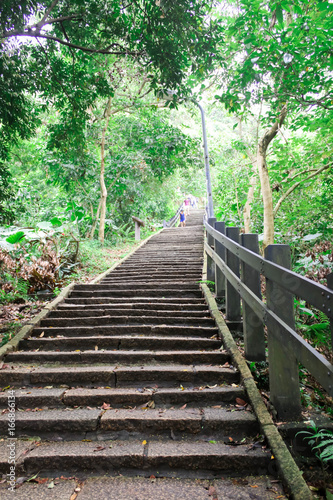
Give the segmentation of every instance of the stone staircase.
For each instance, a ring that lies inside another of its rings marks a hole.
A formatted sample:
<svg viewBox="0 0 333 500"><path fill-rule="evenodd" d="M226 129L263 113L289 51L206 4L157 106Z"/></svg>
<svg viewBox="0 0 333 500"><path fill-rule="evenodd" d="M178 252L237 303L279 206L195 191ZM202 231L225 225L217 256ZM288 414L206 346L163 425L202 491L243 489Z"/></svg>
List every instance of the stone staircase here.
<svg viewBox="0 0 333 500"><path fill-rule="evenodd" d="M80 472L151 476L183 476L200 478L227 475L263 474L267 469L272 455L258 444L259 424L247 405L247 397L240 383L239 375L221 344L216 325L210 316L200 288L203 263L203 211L198 210L191 213L186 227L166 229L155 236L111 272L98 284L76 285L69 297L33 330L31 337L20 342L19 350L8 354L0 371L0 386L7 389L0 393L1 410L8 407L8 391L14 389L16 400L16 418L15 427L17 466L23 474L76 473ZM8 415L4 412L0 418L0 434L8 437ZM6 473L8 466L5 459L0 462L1 472Z"/></svg>

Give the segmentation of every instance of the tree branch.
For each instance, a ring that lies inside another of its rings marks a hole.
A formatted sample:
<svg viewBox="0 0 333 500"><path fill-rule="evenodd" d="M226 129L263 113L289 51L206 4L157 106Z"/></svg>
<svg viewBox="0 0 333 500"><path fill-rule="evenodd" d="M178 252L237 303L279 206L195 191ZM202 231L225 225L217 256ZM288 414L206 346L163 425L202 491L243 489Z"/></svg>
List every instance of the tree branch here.
<svg viewBox="0 0 333 500"><path fill-rule="evenodd" d="M273 212L275 217L283 201L298 187L301 183L310 179L316 176L333 165L333 162L329 164L322 167L318 169L313 173L307 177L299 181L289 188L280 198L276 204Z"/></svg>
<svg viewBox="0 0 333 500"><path fill-rule="evenodd" d="M273 124L271 128L266 131L264 135L259 144L259 148L260 148L266 153L268 146L277 134L285 119L287 114L287 107L288 106L284 105L280 113L280 115L277 121Z"/></svg>
<svg viewBox="0 0 333 500"><path fill-rule="evenodd" d="M44 15L42 19L36 26L38 26L40 29L43 26L44 22L47 18L50 13L59 1L60 0L53 0L52 4L51 5L47 10Z"/></svg>
<svg viewBox="0 0 333 500"><path fill-rule="evenodd" d="M124 48L124 51L110 51L106 49L94 49L77 45L73 43L65 41L54 36L41 34L38 32L33 33L29 32L24 32L16 33L12 32L14 33L8 34L0 35L0 37L7 38L11 37L18 36L30 37L39 39L40 38L48 39L59 43L66 46L80 50L84 52L93 53L107 54L114 55L129 55L138 56L144 53L142 51L138 52L134 51L130 51Z"/></svg>

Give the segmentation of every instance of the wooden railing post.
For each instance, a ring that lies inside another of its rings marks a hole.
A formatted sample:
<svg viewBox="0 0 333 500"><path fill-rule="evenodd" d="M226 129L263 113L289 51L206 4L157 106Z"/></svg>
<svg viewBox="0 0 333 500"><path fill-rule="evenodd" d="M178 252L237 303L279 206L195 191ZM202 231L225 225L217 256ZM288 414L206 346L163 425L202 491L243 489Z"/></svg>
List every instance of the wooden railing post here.
<svg viewBox="0 0 333 500"><path fill-rule="evenodd" d="M238 291L226 280L226 316L227 320L232 321L240 321L241 317L241 313L240 296ZM226 250L226 264L234 274L238 277L240 276L240 264L238 256L234 255L230 250ZM226 227L226 236L239 244L239 227Z"/></svg>
<svg viewBox="0 0 333 500"><path fill-rule="evenodd" d="M213 260L208 254L207 256L207 280L215 283L215 264ZM207 234L207 243L210 247L214 247L214 238L208 232ZM214 225L216 221L216 217L213 217L208 219L208 224L214 228Z"/></svg>
<svg viewBox="0 0 333 500"><path fill-rule="evenodd" d="M215 286L216 298L225 298L225 277L220 269L216 264L215 275ZM225 262L225 248L223 244L215 240L215 251L220 258ZM225 234L225 222L215 222L215 228L219 233Z"/></svg>
<svg viewBox="0 0 333 500"><path fill-rule="evenodd" d="M327 275L327 284L328 288L333 289L333 273L331 273ZM330 320L331 338L331 347L333 351L333 321L331 318ZM332 302L331 309L333 308L333 304ZM329 308L327 312L331 312Z"/></svg>
<svg viewBox="0 0 333 500"><path fill-rule="evenodd" d="M144 221L143 221L137 217L133 216L132 217L132 218L135 223L135 240L139 241L140 239L140 230L141 226L144 227L145 225Z"/></svg>
<svg viewBox="0 0 333 500"><path fill-rule="evenodd" d="M262 361L266 360L264 326L259 317L255 314L250 306L243 300L243 321L244 343L245 356L247 360L256 361ZM242 261L241 264L241 279L244 284L261 299L260 273L249 265ZM258 234L241 234L241 242L242 246L258 254L259 252Z"/></svg>
<svg viewBox="0 0 333 500"><path fill-rule="evenodd" d="M283 334L283 329L277 324L272 325L269 315L267 319L268 338L269 379L270 383L270 399L277 412L279 420L291 420L298 417L301 411L299 379L299 369L297 360L293 352L293 348L285 338ZM266 279L267 307L276 314L289 326L295 330L295 323L293 299L293 295L270 279ZM269 245L265 250L265 258L285 268L290 269L291 265L291 254L289 245Z"/></svg>

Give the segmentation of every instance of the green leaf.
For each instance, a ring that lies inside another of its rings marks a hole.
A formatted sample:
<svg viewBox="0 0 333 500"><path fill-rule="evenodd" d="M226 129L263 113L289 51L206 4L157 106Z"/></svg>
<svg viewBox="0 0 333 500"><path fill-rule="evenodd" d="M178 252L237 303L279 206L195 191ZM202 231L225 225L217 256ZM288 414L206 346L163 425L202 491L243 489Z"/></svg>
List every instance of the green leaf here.
<svg viewBox="0 0 333 500"><path fill-rule="evenodd" d="M283 25L283 12L281 6L282 5L278 5L276 8L276 15L278 22L282 27Z"/></svg>
<svg viewBox="0 0 333 500"><path fill-rule="evenodd" d="M50 222L52 225L58 227L62 225L62 223L60 219L57 217L55 217L51 219Z"/></svg>
<svg viewBox="0 0 333 500"><path fill-rule="evenodd" d="M18 231L18 232L12 235L7 238L6 239L7 242L12 244L16 244L17 243L23 238L24 238L25 234L23 231Z"/></svg>

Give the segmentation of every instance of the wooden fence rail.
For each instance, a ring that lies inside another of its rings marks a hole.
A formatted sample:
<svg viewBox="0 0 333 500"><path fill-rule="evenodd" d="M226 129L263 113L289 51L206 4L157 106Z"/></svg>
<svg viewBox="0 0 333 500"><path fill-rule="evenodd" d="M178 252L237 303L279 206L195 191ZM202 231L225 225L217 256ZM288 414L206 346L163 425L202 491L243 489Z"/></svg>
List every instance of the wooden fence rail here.
<svg viewBox="0 0 333 500"><path fill-rule="evenodd" d="M169 228L175 226L179 217L180 212L183 207L183 202L179 207L177 211L173 217L167 221L164 220L163 223L163 228Z"/></svg>
<svg viewBox="0 0 333 500"><path fill-rule="evenodd" d="M207 236L205 247L207 255L207 280L214 281L217 298L225 296L226 306L226 319L238 322L243 315L244 346L246 359L253 361L266 360L265 325L267 329L267 337L270 389L270 398L281 420L290 420L300 415L301 409L299 381L299 362L307 369L331 396L333 396L333 365L295 331L294 296L302 299L327 315L331 323L331 332L333 321L333 289L317 283L291 271L291 254L289 245L270 245L266 248L264 257L259 255L258 234L239 234L239 227L226 227L223 222L217 222L215 218L210 218L204 222ZM264 276L266 281L266 303L261 298L260 276ZM333 287L333 275L328 276L328 284Z"/></svg>

